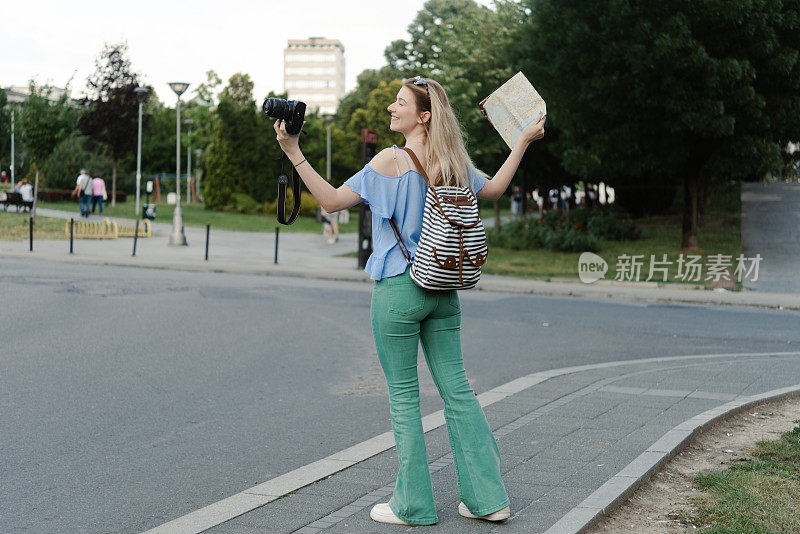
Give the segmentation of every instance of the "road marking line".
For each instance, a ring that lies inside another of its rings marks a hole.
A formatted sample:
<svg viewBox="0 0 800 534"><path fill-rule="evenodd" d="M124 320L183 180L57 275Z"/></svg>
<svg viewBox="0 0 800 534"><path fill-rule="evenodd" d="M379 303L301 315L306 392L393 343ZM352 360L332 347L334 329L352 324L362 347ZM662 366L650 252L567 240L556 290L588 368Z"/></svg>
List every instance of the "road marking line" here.
<svg viewBox="0 0 800 534"><path fill-rule="evenodd" d="M144 534L197 534L275 500L285 494L322 479L390 448L394 446L393 432L386 432L317 461L284 474L149 530ZM477 396L480 405L484 407L552 378L583 371L651 363L672 362L694 359L734 358L757 356L800 356L800 351L786 352L738 353L707 354L650 358L574 366L529 374L492 389ZM422 418L424 431L428 432L444 425L443 409Z"/></svg>

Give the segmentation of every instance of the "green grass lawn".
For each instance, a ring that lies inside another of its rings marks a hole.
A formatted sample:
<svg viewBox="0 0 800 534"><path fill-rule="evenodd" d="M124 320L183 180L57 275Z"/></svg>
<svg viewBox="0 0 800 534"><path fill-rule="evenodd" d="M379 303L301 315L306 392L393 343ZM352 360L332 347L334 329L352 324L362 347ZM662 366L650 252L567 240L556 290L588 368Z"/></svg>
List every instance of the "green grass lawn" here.
<svg viewBox="0 0 800 534"><path fill-rule="evenodd" d="M29 239L29 224L30 214L21 212L17 213L12 210L7 212L0 210L0 241L20 241ZM43 240L66 239L65 226L66 221L58 219L37 216L35 220L34 229L34 240Z"/></svg>
<svg viewBox="0 0 800 534"><path fill-rule="evenodd" d="M703 268L700 282L677 278L678 258L681 253L681 214L673 214L645 217L633 221L642 231L641 239L634 241L602 241L598 253L608 264L608 271L605 276L605 280L613 280L617 276L618 258L623 255L643 255L640 281L646 281L649 275L650 256L654 254L657 261L661 260L663 254L667 254L668 270L667 282L691 283L701 285L709 285L711 281L705 281L708 255L717 254L731 255L734 270L736 263L736 258L741 252L741 216L740 185L736 184L714 197L719 201L707 209L698 233L698 252L683 252L685 260L691 254L701 255ZM487 273L544 279L559 278L577 278L579 252L572 253L543 250L512 250L496 247L490 247L488 260L482 269ZM661 281L661 275L657 273L651 281ZM741 283L736 282L733 289L740 289Z"/></svg>
<svg viewBox="0 0 800 534"><path fill-rule="evenodd" d="M212 229L251 232L274 232L275 227L279 225L275 214L265 215L245 214L234 212L224 212L205 210L201 204L182 205L184 222L185 226L204 227L209 223ZM282 232L316 233L321 231L322 226L312 217L300 217L290 226L280 225ZM135 218L135 204L130 202L118 203L114 208L109 205L105 206L103 215L110 218ZM156 205L156 218L154 222L171 223L174 209L173 205L162 203ZM79 212L78 202L40 202L39 207L76 212L76 218ZM351 232L356 232L358 227L358 212L354 210L350 215L350 221L346 224L340 224L340 233Z"/></svg>
<svg viewBox="0 0 800 534"><path fill-rule="evenodd" d="M752 451L752 457L738 458L731 462L727 470L711 472L695 476L694 483L703 493L689 499L696 509L681 514L682 523L703 529L696 532L758 534L776 532L800 532L800 425L783 434L778 440L757 442Z"/></svg>

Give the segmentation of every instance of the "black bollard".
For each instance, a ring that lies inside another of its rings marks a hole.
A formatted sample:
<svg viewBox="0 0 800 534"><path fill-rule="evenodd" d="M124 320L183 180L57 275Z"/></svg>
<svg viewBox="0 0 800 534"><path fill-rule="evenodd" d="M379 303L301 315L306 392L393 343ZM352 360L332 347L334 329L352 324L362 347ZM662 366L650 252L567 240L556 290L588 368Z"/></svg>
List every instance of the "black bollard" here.
<svg viewBox="0 0 800 534"><path fill-rule="evenodd" d="M274 264L278 264L278 249L279 231L279 227L276 227L275 232L276 232L275 243L275 247Z"/></svg>
<svg viewBox="0 0 800 534"><path fill-rule="evenodd" d="M206 235L205 256L205 261L208 261L209 242L210 232L210 224L206 224Z"/></svg>
<svg viewBox="0 0 800 534"><path fill-rule="evenodd" d="M29 217L29 238L30 242L29 249L32 253L33 249L33 230L34 222L33 217Z"/></svg>
<svg viewBox="0 0 800 534"><path fill-rule="evenodd" d="M73 246L74 226L74 220L72 217L70 220L70 254L73 254Z"/></svg>
<svg viewBox="0 0 800 534"><path fill-rule="evenodd" d="M139 220L137 219L135 224L135 228L133 245L133 249L132 256L134 256L135 258L137 244L138 236L139 224Z"/></svg>

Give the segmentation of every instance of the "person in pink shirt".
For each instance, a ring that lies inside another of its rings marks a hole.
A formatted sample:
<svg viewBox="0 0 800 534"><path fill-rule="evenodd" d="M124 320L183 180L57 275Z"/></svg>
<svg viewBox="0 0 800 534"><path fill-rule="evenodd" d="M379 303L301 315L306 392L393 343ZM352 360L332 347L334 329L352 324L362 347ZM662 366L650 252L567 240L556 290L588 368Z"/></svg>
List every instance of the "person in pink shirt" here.
<svg viewBox="0 0 800 534"><path fill-rule="evenodd" d="M102 215L103 211L103 202L107 197L105 183L103 179L99 177L99 173L94 173L92 183L92 203L91 212L94 214L96 206L99 204L99 214Z"/></svg>

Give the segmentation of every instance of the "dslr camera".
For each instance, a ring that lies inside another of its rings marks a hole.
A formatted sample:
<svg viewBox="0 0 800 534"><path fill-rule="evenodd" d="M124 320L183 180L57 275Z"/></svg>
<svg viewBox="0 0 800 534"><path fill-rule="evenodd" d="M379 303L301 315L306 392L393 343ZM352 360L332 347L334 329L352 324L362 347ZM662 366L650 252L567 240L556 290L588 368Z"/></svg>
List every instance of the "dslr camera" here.
<svg viewBox="0 0 800 534"><path fill-rule="evenodd" d="M306 106L305 102L293 100L289 101L282 99L273 97L265 98L262 108L264 114L269 117L283 120L286 124L286 131L291 135L296 135L300 133L303 125Z"/></svg>

